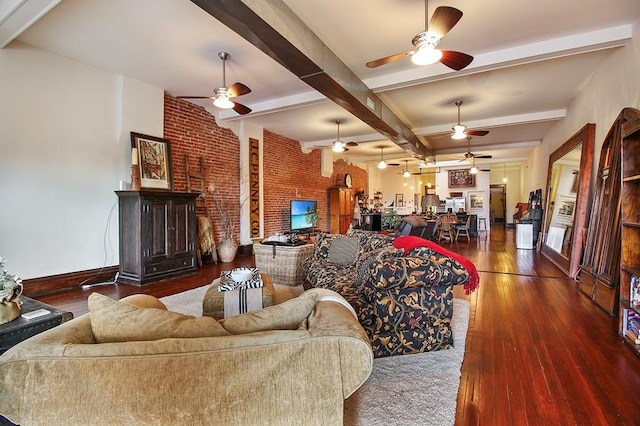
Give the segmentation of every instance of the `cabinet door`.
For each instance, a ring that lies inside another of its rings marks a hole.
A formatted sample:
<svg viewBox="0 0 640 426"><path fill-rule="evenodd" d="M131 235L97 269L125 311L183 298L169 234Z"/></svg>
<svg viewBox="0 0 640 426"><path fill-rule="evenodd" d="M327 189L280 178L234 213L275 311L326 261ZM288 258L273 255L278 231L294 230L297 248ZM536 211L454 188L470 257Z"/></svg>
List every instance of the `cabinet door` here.
<svg viewBox="0 0 640 426"><path fill-rule="evenodd" d="M175 200L171 209L172 219L169 229L169 233L171 237L169 241L170 246L169 255L180 255L189 254L192 249L193 241L191 234L192 221L191 219L192 215L190 213L193 208L193 203L188 200Z"/></svg>
<svg viewBox="0 0 640 426"><path fill-rule="evenodd" d="M155 260L166 258L170 255L170 238L169 227L170 213L169 215L170 203L168 200L158 199L149 200L150 210L150 215L148 223L149 230L143 234L143 238L148 239L149 243L150 253L148 253L148 258Z"/></svg>

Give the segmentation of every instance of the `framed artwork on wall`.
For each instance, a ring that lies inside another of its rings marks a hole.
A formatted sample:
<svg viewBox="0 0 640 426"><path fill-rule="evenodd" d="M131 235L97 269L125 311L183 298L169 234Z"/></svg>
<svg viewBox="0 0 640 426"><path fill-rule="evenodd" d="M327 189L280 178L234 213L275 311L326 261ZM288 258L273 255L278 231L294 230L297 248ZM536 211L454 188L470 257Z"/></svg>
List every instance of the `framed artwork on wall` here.
<svg viewBox="0 0 640 426"><path fill-rule="evenodd" d="M483 191L470 191L469 194L469 206L471 210L480 210L484 209L484 204L485 192Z"/></svg>
<svg viewBox="0 0 640 426"><path fill-rule="evenodd" d="M448 180L450 188L456 188L475 187L475 175L470 173L469 174L469 169L458 169L454 170L448 170Z"/></svg>
<svg viewBox="0 0 640 426"><path fill-rule="evenodd" d="M402 193L395 195L395 207L402 207L404 206L403 195Z"/></svg>
<svg viewBox="0 0 640 426"><path fill-rule="evenodd" d="M138 161L140 178L140 188L145 189L157 189L172 190L172 176L170 150L170 144L169 140L157 137L131 132L132 156L132 162Z"/></svg>

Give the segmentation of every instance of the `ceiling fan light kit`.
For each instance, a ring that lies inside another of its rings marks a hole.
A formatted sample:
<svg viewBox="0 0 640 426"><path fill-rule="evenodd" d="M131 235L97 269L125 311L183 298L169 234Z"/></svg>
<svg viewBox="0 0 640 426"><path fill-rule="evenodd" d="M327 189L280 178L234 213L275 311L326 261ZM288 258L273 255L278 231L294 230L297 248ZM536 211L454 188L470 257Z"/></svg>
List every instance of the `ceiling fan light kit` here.
<svg viewBox="0 0 640 426"><path fill-rule="evenodd" d="M383 152L384 146L379 146L379 147L381 150L381 159L378 163L377 168L380 169L385 169L387 166L387 164L383 157Z"/></svg>
<svg viewBox="0 0 640 426"><path fill-rule="evenodd" d="M465 139L466 135L465 130L466 130L466 126L459 124L457 124L452 127L452 129L454 132L451 137L452 139L457 140Z"/></svg>
<svg viewBox="0 0 640 426"><path fill-rule="evenodd" d="M417 65L429 65L440 61L443 55L442 51L435 48L441 37L440 35L427 31L417 34L412 41L412 44L418 49L412 54L411 61Z"/></svg>
<svg viewBox="0 0 640 426"><path fill-rule="evenodd" d="M335 152L344 152L345 150L345 145L342 141L336 140L338 141L334 141L332 145L332 151Z"/></svg>
<svg viewBox="0 0 640 426"><path fill-rule="evenodd" d="M428 1L425 0L425 30L419 33L413 37L412 44L416 50L399 53L368 62L365 66L372 68L387 64L411 55L412 62L417 65L427 65L439 62L448 67L456 71L463 69L473 61L473 56L460 52L449 50L441 50L436 48L439 42L457 23L461 18L463 14L460 10L447 6L436 7L430 21L428 18Z"/></svg>
<svg viewBox="0 0 640 426"><path fill-rule="evenodd" d="M217 97L214 99L213 104L215 106L222 109L232 109L235 104L229 99L229 95L226 92L227 92L226 88L221 88L215 90ZM224 94L219 92L225 92Z"/></svg>

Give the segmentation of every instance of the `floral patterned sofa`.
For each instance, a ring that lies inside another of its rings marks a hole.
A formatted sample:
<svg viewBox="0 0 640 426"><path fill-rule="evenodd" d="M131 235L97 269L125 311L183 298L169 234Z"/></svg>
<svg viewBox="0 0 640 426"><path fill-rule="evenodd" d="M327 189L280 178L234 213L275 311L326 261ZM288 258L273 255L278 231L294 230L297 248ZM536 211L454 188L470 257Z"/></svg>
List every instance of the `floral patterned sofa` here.
<svg viewBox="0 0 640 426"><path fill-rule="evenodd" d="M453 285L468 284L471 276L477 281L477 272L471 263L462 259L432 243L414 236L394 237L359 230L350 230L347 235L321 234L316 239L313 256L302 263L305 271L304 289L316 287L326 288L338 292L353 306L372 344L375 357L380 357L446 349L453 346L451 323L453 311Z"/></svg>

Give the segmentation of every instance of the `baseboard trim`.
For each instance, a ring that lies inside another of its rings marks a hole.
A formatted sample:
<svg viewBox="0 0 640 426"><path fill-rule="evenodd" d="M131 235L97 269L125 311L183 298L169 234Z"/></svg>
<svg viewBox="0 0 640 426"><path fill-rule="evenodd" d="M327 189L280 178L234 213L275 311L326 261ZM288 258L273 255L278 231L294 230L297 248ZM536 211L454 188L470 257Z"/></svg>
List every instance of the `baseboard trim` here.
<svg viewBox="0 0 640 426"><path fill-rule="evenodd" d="M80 285L100 283L113 280L119 269L118 265L108 267L49 276L23 280L23 294L28 297L35 298L46 295L63 292L78 288Z"/></svg>

